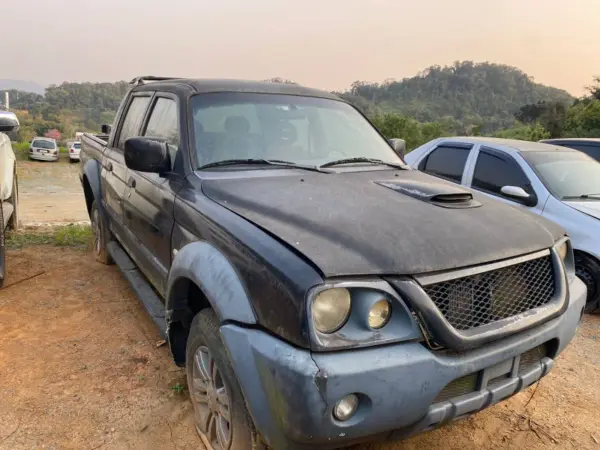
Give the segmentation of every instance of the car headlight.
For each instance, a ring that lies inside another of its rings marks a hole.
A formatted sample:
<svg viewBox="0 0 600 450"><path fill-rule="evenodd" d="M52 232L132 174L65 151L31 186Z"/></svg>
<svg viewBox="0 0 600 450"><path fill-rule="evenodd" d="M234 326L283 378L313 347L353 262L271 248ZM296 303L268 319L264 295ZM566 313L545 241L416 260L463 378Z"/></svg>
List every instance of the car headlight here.
<svg viewBox="0 0 600 450"><path fill-rule="evenodd" d="M319 332L327 334L333 333L342 327L346 321L350 313L351 307L351 295L347 288L332 288L319 293L314 299L311 306L312 318L315 327Z"/></svg>
<svg viewBox="0 0 600 450"><path fill-rule="evenodd" d="M392 308L388 300L382 299L374 303L370 309L368 315L368 324L370 328L378 330L382 328L389 322L391 315Z"/></svg>
<svg viewBox="0 0 600 450"><path fill-rule="evenodd" d="M403 299L386 280L361 280L359 281L336 281L315 287L307 293L307 314L312 349L322 351L335 350L379 345L387 343L422 339L422 333L409 308Z"/></svg>

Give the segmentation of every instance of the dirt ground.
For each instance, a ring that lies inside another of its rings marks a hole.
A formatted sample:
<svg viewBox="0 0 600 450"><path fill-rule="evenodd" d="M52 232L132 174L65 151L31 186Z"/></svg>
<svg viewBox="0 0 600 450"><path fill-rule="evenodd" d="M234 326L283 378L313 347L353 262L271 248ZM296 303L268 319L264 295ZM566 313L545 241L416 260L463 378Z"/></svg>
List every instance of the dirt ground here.
<svg viewBox="0 0 600 450"><path fill-rule="evenodd" d="M192 408L185 390L185 374L171 362L167 347L156 347L159 336L154 326L116 268L97 264L88 251L70 248L34 247L9 252L10 269L6 287L0 291L0 450L47 449L204 449L193 428ZM600 447L600 316L586 317L577 338L557 362L557 367L535 387L468 419L400 443L362 445L353 450L498 449L540 449L544 448L589 449Z"/></svg>
<svg viewBox="0 0 600 450"><path fill-rule="evenodd" d="M79 164L70 164L67 155L61 155L61 159L57 162L23 161L17 162L19 188L20 222L25 226L89 221L85 205L85 201L82 188L79 179Z"/></svg>

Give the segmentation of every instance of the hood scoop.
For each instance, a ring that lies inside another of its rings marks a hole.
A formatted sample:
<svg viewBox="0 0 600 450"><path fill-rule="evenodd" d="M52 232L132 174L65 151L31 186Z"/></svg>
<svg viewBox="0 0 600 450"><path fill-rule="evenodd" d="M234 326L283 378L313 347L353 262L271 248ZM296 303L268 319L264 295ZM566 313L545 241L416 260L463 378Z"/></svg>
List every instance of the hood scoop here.
<svg viewBox="0 0 600 450"><path fill-rule="evenodd" d="M474 199L472 193L457 186L445 183L425 182L412 180L402 181L395 181L375 181L375 183L400 193L436 206L447 208L474 208L482 205Z"/></svg>

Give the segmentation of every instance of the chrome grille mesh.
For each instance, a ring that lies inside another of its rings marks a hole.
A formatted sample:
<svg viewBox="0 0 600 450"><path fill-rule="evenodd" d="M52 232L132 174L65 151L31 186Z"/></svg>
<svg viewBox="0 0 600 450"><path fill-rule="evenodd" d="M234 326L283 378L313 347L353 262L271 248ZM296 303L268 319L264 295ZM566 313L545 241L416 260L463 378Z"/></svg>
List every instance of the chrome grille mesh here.
<svg viewBox="0 0 600 450"><path fill-rule="evenodd" d="M548 303L552 298L555 292L555 283L551 255L543 257L479 274L432 284L424 287L425 291L436 305L449 323L457 330L466 330L481 326L525 312Z"/></svg>

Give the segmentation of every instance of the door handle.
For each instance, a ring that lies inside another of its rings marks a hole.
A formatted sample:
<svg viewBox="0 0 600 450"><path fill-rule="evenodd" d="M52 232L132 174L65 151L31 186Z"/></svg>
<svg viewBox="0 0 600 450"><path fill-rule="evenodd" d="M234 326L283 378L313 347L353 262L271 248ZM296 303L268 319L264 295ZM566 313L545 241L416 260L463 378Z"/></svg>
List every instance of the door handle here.
<svg viewBox="0 0 600 450"><path fill-rule="evenodd" d="M112 172L113 170L113 166L111 162L108 162L107 166L106 164L106 169L108 172Z"/></svg>
<svg viewBox="0 0 600 450"><path fill-rule="evenodd" d="M136 185L136 179L132 177L130 177L128 181L128 186L133 189L135 189Z"/></svg>

